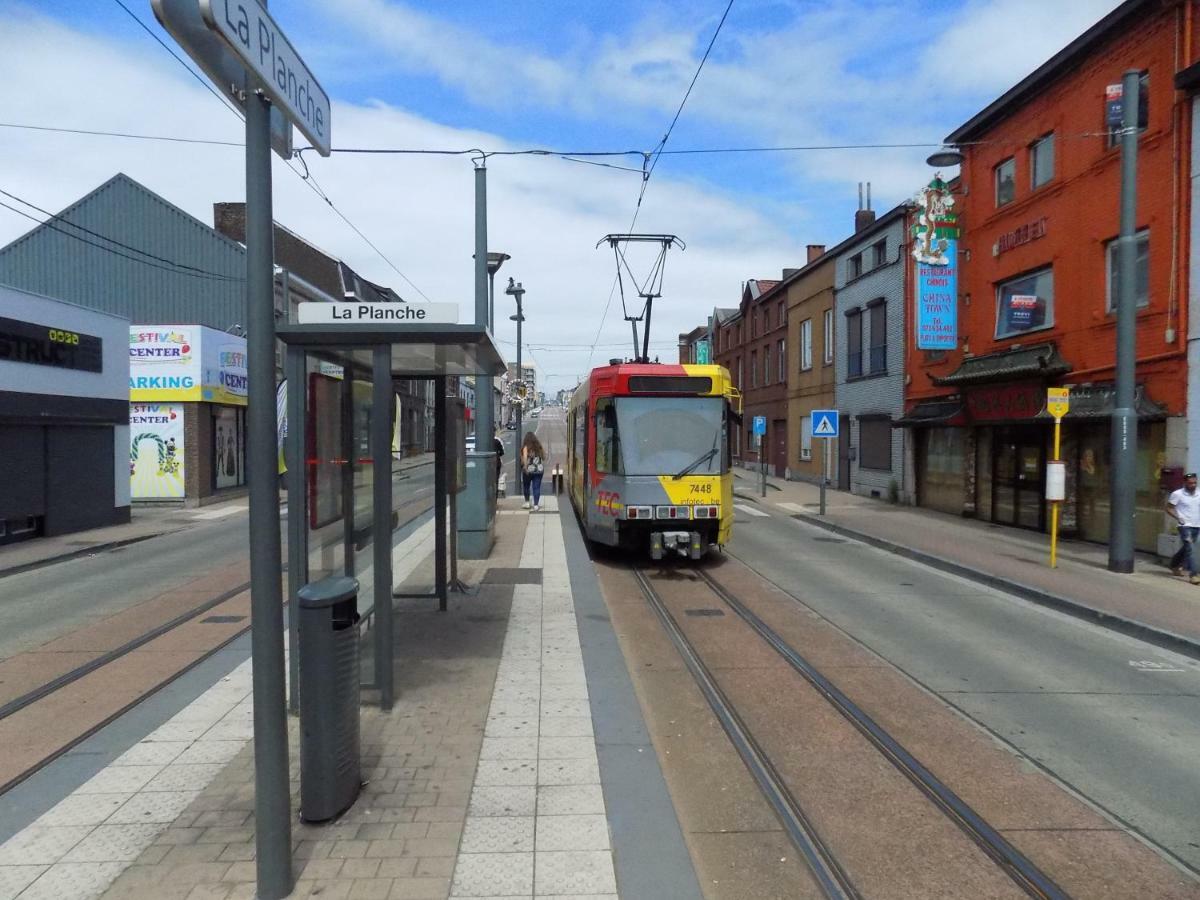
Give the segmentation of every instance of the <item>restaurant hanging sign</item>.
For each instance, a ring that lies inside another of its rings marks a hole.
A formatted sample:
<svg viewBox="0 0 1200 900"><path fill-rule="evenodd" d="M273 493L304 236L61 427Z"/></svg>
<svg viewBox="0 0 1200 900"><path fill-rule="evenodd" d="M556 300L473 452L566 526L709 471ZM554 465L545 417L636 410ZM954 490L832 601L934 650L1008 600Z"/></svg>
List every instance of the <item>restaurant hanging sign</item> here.
<svg viewBox="0 0 1200 900"><path fill-rule="evenodd" d="M947 185L938 176L918 193L915 199L918 209L913 232L913 256L917 265L916 342L918 349L933 350L954 349L957 345L957 215L953 210L955 201Z"/></svg>

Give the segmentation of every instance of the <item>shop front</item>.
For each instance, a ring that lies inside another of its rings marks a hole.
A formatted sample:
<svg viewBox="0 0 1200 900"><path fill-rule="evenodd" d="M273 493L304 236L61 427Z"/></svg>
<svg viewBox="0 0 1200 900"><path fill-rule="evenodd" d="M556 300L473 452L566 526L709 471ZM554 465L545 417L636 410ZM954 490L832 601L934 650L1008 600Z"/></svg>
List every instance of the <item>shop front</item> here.
<svg viewBox="0 0 1200 900"><path fill-rule="evenodd" d="M167 501L198 505L243 493L245 489L247 363L245 338L197 325L136 325L129 329L130 469L131 496L134 501Z"/></svg>
<svg viewBox="0 0 1200 900"><path fill-rule="evenodd" d="M1046 410L1046 389L1066 380L1070 367L1049 344L1020 351L970 359L942 382L958 388L958 394L921 402L894 424L915 431L917 504L923 507L976 518L999 525L1046 532L1049 522L1049 507L1045 499L1045 469L1053 454L1053 419ZM1061 534L1106 544L1110 534L1111 420L1116 395L1112 383L1070 386L1070 409L1062 421L1061 458L1066 462L1067 498L1061 508ZM1138 550L1156 553L1165 497L1179 473L1167 467L1167 410L1138 386L1136 407L1139 419L1135 543Z"/></svg>

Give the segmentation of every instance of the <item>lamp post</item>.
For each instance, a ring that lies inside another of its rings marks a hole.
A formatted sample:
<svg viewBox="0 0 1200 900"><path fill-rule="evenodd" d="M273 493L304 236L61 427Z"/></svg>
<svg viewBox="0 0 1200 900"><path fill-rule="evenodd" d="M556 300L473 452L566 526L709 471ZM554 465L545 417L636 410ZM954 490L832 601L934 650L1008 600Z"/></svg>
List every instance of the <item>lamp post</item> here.
<svg viewBox="0 0 1200 900"><path fill-rule="evenodd" d="M524 290L521 284L516 282L510 277L505 293L516 297L517 313L509 318L517 323L517 378L519 387L524 388L521 347L522 343L522 324L524 320L522 305ZM516 406L516 427L514 443L515 471L517 485L521 480L521 464L520 455L523 403L525 399L518 394Z"/></svg>

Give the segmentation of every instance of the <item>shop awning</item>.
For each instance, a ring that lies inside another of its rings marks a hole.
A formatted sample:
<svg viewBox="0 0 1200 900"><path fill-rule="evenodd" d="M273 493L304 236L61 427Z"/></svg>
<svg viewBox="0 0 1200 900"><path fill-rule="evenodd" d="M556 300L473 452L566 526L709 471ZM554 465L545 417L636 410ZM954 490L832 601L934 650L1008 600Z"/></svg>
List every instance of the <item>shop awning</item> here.
<svg viewBox="0 0 1200 900"><path fill-rule="evenodd" d="M1002 381L1057 378L1069 373L1073 367L1058 352L1054 344L1048 342L1018 349L1008 350L965 359L955 371L945 376L932 378L935 384L942 386L960 386Z"/></svg>
<svg viewBox="0 0 1200 900"><path fill-rule="evenodd" d="M921 401L903 416L893 421L893 427L912 428L917 427L961 426L966 424L965 410L961 399L953 399Z"/></svg>
<svg viewBox="0 0 1200 900"><path fill-rule="evenodd" d="M1115 387L1111 385L1072 387L1070 391L1070 401L1069 410L1063 421L1073 422L1110 419L1115 408ZM1134 407L1139 420L1154 421L1167 418L1167 409L1146 396L1144 386L1140 385L1135 388L1135 402ZM1044 407L1033 419L1038 422L1052 422L1053 418Z"/></svg>

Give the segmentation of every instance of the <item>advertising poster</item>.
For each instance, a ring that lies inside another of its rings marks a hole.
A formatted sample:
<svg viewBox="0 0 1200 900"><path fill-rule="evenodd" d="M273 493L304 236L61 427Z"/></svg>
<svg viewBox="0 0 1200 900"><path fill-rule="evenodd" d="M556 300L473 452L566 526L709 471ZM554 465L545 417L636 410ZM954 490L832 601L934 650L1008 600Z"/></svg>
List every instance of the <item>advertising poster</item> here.
<svg viewBox="0 0 1200 900"><path fill-rule="evenodd" d="M1009 318L1008 323L1011 330L1027 330L1035 326L1035 317L1039 307L1039 301L1038 296L1015 294L1009 298Z"/></svg>
<svg viewBox="0 0 1200 900"><path fill-rule="evenodd" d="M945 254L948 264L939 265L917 262L917 297L916 336L918 349L939 350L950 350L957 347L957 240L948 240Z"/></svg>
<svg viewBox="0 0 1200 900"><path fill-rule="evenodd" d="M184 416L182 403L133 403L130 407L130 471L132 499L171 499L184 497Z"/></svg>
<svg viewBox="0 0 1200 900"><path fill-rule="evenodd" d="M169 325L139 325L130 328L130 399L135 402L164 401L203 401L242 406L247 402L247 359L245 338L202 326Z"/></svg>
<svg viewBox="0 0 1200 900"><path fill-rule="evenodd" d="M241 410L231 407L216 407L213 412L213 430L214 450L213 455L214 477L214 485L217 489L233 487L245 484L244 458L245 454L244 418Z"/></svg>
<svg viewBox="0 0 1200 900"><path fill-rule="evenodd" d="M201 342L201 361L202 365L201 400L230 405L246 405L248 394L247 359L245 338L202 327Z"/></svg>

